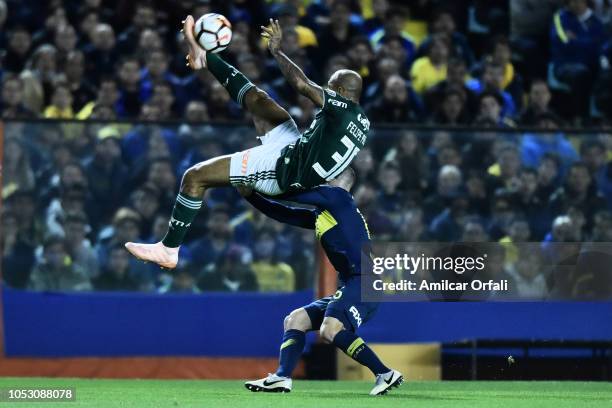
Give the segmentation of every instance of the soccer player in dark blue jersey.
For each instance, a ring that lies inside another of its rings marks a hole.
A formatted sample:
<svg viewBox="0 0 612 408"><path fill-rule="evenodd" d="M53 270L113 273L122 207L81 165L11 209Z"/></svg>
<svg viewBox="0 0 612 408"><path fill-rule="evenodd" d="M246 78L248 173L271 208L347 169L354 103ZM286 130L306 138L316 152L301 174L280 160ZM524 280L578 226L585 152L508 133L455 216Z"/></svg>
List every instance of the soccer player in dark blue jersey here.
<svg viewBox="0 0 612 408"><path fill-rule="evenodd" d="M284 320L284 335L280 350L279 367L276 372L265 378L244 383L250 391L290 392L292 388L291 374L303 352L306 331L319 330L321 337L339 348L356 361L370 369L376 377L376 383L370 394L375 395L385 394L390 388L398 386L403 380L402 374L385 366L376 355L355 332L360 326L371 318L377 308L377 303L362 302L360 297L362 255L369 257L370 236L366 222L356 205L349 191L356 177L350 167L327 185L323 185L301 192L281 196L282 200L314 206L314 209L289 206L247 189L239 189L242 195L256 208L268 216L281 222L304 228L313 229L331 263L338 273L340 287L334 295L317 300L306 306L292 311Z"/></svg>

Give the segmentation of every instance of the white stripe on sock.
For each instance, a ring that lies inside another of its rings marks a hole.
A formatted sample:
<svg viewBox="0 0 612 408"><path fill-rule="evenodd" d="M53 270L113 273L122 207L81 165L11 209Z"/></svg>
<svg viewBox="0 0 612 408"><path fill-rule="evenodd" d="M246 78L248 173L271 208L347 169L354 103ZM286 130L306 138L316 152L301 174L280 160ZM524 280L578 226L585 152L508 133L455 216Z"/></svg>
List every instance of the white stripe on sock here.
<svg viewBox="0 0 612 408"><path fill-rule="evenodd" d="M202 204L202 200L193 200L189 199L184 196L180 194L177 196L179 197L183 200L192 204Z"/></svg>
<svg viewBox="0 0 612 408"><path fill-rule="evenodd" d="M237 102L241 105L242 105L242 101L246 92L254 86L255 85L249 82L242 87L238 93L237 98Z"/></svg>
<svg viewBox="0 0 612 408"><path fill-rule="evenodd" d="M176 201L182 205L191 209L196 209L196 210L201 208L202 202L200 202L197 204L193 204L186 200L182 197L181 196L177 196L177 200Z"/></svg>

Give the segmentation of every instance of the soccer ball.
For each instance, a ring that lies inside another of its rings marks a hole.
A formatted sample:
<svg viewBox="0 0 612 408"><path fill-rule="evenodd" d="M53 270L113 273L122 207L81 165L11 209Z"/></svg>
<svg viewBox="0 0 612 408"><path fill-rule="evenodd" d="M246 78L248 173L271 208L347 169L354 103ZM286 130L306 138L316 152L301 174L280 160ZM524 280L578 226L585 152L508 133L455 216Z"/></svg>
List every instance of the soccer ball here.
<svg viewBox="0 0 612 408"><path fill-rule="evenodd" d="M231 24L225 16L215 13L209 13L202 16L195 22L194 29L194 36L199 45L206 51L216 53L223 51L230 44L232 36Z"/></svg>

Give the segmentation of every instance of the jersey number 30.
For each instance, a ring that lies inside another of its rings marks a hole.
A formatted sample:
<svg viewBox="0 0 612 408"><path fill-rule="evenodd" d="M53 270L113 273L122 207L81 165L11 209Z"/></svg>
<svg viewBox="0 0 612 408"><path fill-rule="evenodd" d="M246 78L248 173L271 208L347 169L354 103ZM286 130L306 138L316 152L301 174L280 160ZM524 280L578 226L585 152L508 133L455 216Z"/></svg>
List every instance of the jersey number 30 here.
<svg viewBox="0 0 612 408"><path fill-rule="evenodd" d="M324 169L318 161L311 166L319 176L328 181L335 178L350 164L354 157L358 154L360 150L347 136L343 136L341 141L347 148L346 152L342 155L336 151L332 154L332 158L335 162L334 166L328 170Z"/></svg>

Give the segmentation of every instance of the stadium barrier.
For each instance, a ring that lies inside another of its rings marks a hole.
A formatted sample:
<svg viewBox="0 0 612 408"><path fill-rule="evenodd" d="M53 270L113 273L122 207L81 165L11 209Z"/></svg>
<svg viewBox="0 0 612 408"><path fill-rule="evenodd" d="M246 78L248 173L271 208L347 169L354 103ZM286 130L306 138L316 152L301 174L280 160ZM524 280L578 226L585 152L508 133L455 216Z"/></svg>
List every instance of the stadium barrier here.
<svg viewBox="0 0 612 408"><path fill-rule="evenodd" d="M276 357L283 319L290 310L312 301L312 291L280 294L239 293L235 294L209 293L198 295L169 295L163 296L134 293L52 293L15 290L5 287L3 291L4 313L4 339L5 355L11 357L123 357L127 356ZM359 333L371 343L450 342L473 338L495 339L588 340L607 340L612 338L612 325L608 324L612 311L612 302L585 303L581 302L482 302L478 303L382 303L373 320L361 328Z"/></svg>
<svg viewBox="0 0 612 408"><path fill-rule="evenodd" d="M309 302L314 294L309 291L286 294L231 294L207 293L200 295L166 295L90 293L86 294L30 292L3 288L4 358L0 363L1 374L10 375L49 375L153 377L168 376L183 378L206 377L222 378L231 375L226 365L240 358L240 370L232 372L237 378L275 366L283 316L293 308ZM383 303L374 319L360 330L360 334L371 343L396 344L432 342L451 342L472 338L511 339L606 340L612 338L612 325L608 324L612 311L612 302L487 303ZM88 368L77 370L71 366L71 358L75 364L91 364ZM63 359L64 365L52 362L55 358ZM114 361L111 366L104 365L105 358Z"/></svg>
<svg viewBox="0 0 612 408"><path fill-rule="evenodd" d="M0 375L153 378L243 378L276 369L278 344L281 335L283 318L291 309L311 301L313 295L310 290L288 294L246 294L232 295L208 292L204 295L167 295L95 293L53 293L22 291L4 287L2 291L3 309L3 357L0 361Z"/></svg>

